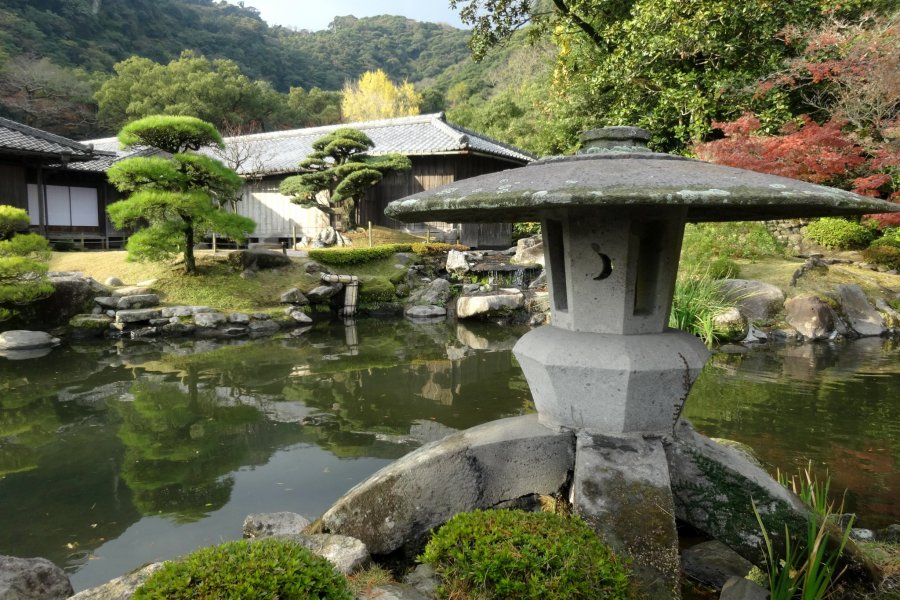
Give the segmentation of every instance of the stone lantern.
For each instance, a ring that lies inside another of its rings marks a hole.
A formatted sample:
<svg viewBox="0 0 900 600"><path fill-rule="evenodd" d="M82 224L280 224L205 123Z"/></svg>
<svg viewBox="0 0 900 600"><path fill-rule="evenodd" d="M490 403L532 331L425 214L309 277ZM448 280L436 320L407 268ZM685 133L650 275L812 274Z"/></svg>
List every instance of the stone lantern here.
<svg viewBox="0 0 900 600"><path fill-rule="evenodd" d="M806 509L761 470L700 435L679 419L688 392L710 354L697 337L667 327L686 222L756 220L880 213L900 210L898 205L823 186L649 151L647 131L633 127L611 127L585 132L580 155L542 159L527 166L456 182L390 203L385 214L402 221L491 222L541 221L551 302L551 325L534 329L522 337L513 349L532 391L542 429L512 432L519 424L505 425L516 448L503 450L510 455L524 454L553 432L574 438L569 493L574 507L617 551L631 557L640 588L651 598L678 598L679 562L675 516L694 524L748 556L759 551L749 498L766 499L771 516L804 523ZM443 480L453 480L447 456L466 444L465 457L471 464L478 443L470 437L423 449L398 462L389 475L377 475L349 493L358 504L411 488L401 477L432 459ZM323 517L338 532L357 508L339 504ZM528 466L509 459L503 466L513 476L484 458L504 478L529 479ZM387 517L393 530L399 516L424 523L422 505L395 511ZM532 455L532 470L547 468L541 451ZM495 431L488 436L493 444L502 434ZM479 493L478 503L491 494Z"/></svg>
<svg viewBox="0 0 900 600"><path fill-rule="evenodd" d="M693 335L667 328L685 222L748 220L887 212L899 206L835 189L647 150L648 131L634 127L607 127L582 134L584 148L578 156L546 158L520 168L464 180L392 203L385 214L403 221L494 222L541 221L546 265L551 298L551 326L535 329L521 338L514 351L527 377L542 424L591 433L671 432L692 384L709 356L704 345Z"/></svg>

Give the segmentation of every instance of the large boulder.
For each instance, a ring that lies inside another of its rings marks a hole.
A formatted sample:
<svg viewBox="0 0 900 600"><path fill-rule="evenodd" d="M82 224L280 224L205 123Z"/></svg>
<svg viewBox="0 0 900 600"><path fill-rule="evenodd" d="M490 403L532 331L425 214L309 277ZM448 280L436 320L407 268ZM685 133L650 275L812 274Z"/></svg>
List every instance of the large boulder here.
<svg viewBox="0 0 900 600"><path fill-rule="evenodd" d="M368 549L364 543L358 539L343 535L317 534L278 535L277 538L288 539L304 547L313 553L326 559L334 566L337 571L345 575L351 575L364 568L370 563L371 559Z"/></svg>
<svg viewBox="0 0 900 600"><path fill-rule="evenodd" d="M834 330L835 326L833 316L833 311L830 306L814 295L808 294L791 298L784 302L785 321L806 338L812 340L825 339L829 337Z"/></svg>
<svg viewBox="0 0 900 600"><path fill-rule="evenodd" d="M717 334L719 341L725 343L741 341L745 339L749 331L749 326L747 318L736 307L732 307L713 315L712 319L713 325Z"/></svg>
<svg viewBox="0 0 900 600"><path fill-rule="evenodd" d="M409 296L407 302L408 305L435 305L442 306L446 305L450 297L451 293L450 283L445 279L439 278L430 282L426 285L413 291Z"/></svg>
<svg viewBox="0 0 900 600"><path fill-rule="evenodd" d="M467 258L466 252L455 250L450 250L448 253L445 269L450 273L461 274L468 272L470 269Z"/></svg>
<svg viewBox="0 0 900 600"><path fill-rule="evenodd" d="M265 250L237 250L230 252L227 258L228 262L236 271L241 272L248 269L255 270L261 270L272 269L287 266L291 264L291 259L283 253L278 253Z"/></svg>
<svg viewBox="0 0 900 600"><path fill-rule="evenodd" d="M304 305L309 304L308 298L297 288L291 288L280 295L279 300L280 303L285 304Z"/></svg>
<svg viewBox="0 0 900 600"><path fill-rule="evenodd" d="M457 317L461 319L477 317L487 317L507 315L512 311L522 308L525 300L524 295L520 290L512 288L502 288L496 291L485 292L470 296L463 296L457 299L456 311Z"/></svg>
<svg viewBox="0 0 900 600"><path fill-rule="evenodd" d="M85 314L73 316L68 323L74 337L98 337L108 330L112 319L105 315Z"/></svg>
<svg viewBox="0 0 900 600"><path fill-rule="evenodd" d="M45 332L40 331L18 330L10 330L0 334L0 351L16 351L38 349L54 347L60 343L60 340Z"/></svg>
<svg viewBox="0 0 900 600"><path fill-rule="evenodd" d="M489 508L532 494L558 494L574 466L575 442L572 432L550 430L538 422L536 414L493 421L447 437L435 443L427 444L394 462L354 488L338 501L316 522L308 528L309 532L327 532L352 536L362 541L374 554L388 554L409 544L415 545L433 528L445 522L457 512Z"/></svg>
<svg viewBox="0 0 900 600"><path fill-rule="evenodd" d="M544 267L544 257L542 237L539 235L518 240L515 254L511 260L513 264L529 265L534 264L538 264Z"/></svg>
<svg viewBox="0 0 900 600"><path fill-rule="evenodd" d="M311 522L301 515L291 512L276 512L274 513L256 513L248 515L245 519L242 526L243 537L247 538L268 537L266 536L300 534Z"/></svg>
<svg viewBox="0 0 900 600"><path fill-rule="evenodd" d="M41 328L47 328L66 324L71 317L80 314L89 313L94 305L94 298L99 295L109 295L109 289L91 278L83 276L79 273L48 273L49 279L54 287L54 292L46 298L37 301L24 308L23 315L29 323L39 323Z"/></svg>
<svg viewBox="0 0 900 600"><path fill-rule="evenodd" d="M854 284L836 286L841 306L842 312L846 316L849 326L861 336L882 336L887 330L884 319L875 307L869 302L861 288Z"/></svg>
<svg viewBox="0 0 900 600"><path fill-rule="evenodd" d="M63 600L70 597L74 592L70 582L64 571L48 560L41 558L20 558L9 556L0 556L0 600Z"/></svg>
<svg viewBox="0 0 900 600"><path fill-rule="evenodd" d="M773 317L780 309L785 299L785 293L776 286L759 281L740 279L725 279L720 282L720 288L727 299L732 302L750 322L767 320Z"/></svg>

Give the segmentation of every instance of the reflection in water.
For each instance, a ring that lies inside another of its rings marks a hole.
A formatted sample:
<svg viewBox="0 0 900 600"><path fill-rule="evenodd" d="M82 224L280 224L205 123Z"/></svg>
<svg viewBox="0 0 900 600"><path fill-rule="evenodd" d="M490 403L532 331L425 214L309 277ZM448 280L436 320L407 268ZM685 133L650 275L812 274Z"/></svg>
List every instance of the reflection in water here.
<svg viewBox="0 0 900 600"><path fill-rule="evenodd" d="M54 350L52 361L0 361L0 554L46 557L67 568L77 589L90 587L148 561L169 558L198 546L238 537L241 519L249 512L287 510L315 517L356 482L417 446L461 428L529 410L530 395L509 350L521 331L484 326L471 330L446 324L367 321L320 326L299 336L250 342L175 341L100 343ZM463 339L467 336L478 345L470 348Z"/></svg>
<svg viewBox="0 0 900 600"><path fill-rule="evenodd" d="M357 482L419 445L483 422L532 411L531 395L510 350L522 331L491 325L362 320L352 324L324 324L296 336L254 341L175 341L100 343L55 349L49 359L13 362L0 360L0 554L47 557L70 571L76 590L93 586L146 562L169 558L201 546L239 537L242 518L252 512L292 511L314 518ZM755 448L767 464L790 470L811 458L822 470L827 463L834 475L833 489L851 488L847 503L860 513L862 525L875 527L900 520L895 498L900 456L900 366L897 347L875 339L843 345L784 346L774 351L715 357L698 382L685 411L703 433L740 440Z"/></svg>
<svg viewBox="0 0 900 600"><path fill-rule="evenodd" d="M751 445L767 467L793 473L812 460L815 471L822 475L828 470L832 476L832 491L848 490L846 509L860 513L860 526L877 528L900 521L900 505L896 501L896 492L900 487L900 350L896 342L869 338L839 345L813 344L779 347L777 351L759 351L741 355L717 355L709 363L691 393L685 413L698 429L709 435L734 439Z"/></svg>

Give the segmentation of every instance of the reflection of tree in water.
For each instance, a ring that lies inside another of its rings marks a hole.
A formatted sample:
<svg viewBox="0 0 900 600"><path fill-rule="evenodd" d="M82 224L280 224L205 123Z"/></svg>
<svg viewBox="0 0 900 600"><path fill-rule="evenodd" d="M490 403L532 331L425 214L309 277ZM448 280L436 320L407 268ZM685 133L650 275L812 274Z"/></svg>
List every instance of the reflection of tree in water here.
<svg viewBox="0 0 900 600"><path fill-rule="evenodd" d="M233 481L227 474L245 464L255 462L246 435L264 420L257 408L241 405L224 405L212 389L200 386L195 375L189 373L184 384L170 382L138 381L132 387L133 401L118 401L110 404L121 420L118 435L126 447L121 476L133 491L135 505L144 514L168 514L180 521L194 521L223 506L229 499Z"/></svg>
<svg viewBox="0 0 900 600"><path fill-rule="evenodd" d="M11 473L22 472L36 468L39 457L38 449L51 442L60 425L60 420L51 397L36 396L32 393L25 393L27 385L12 387L4 384L0 390L0 478Z"/></svg>
<svg viewBox="0 0 900 600"><path fill-rule="evenodd" d="M522 378L509 351L477 351L455 361L446 358L410 359L394 357L389 364L360 364L366 349L362 346L360 359L311 365L302 377L295 377L284 391L285 399L300 402L321 412L307 420L307 428L317 430L317 443L340 457L372 455L382 441L393 440L393 451L386 444L379 456L396 457L429 438L438 437L454 429L464 429L489 420L523 413L530 396L527 386L515 383Z"/></svg>
<svg viewBox="0 0 900 600"><path fill-rule="evenodd" d="M847 489L848 508L867 516L864 526L878 526L872 519L896 522L900 515L895 496L900 480L900 366L896 344L878 339L865 339L837 346L822 344L783 347L777 352L758 352L737 356L717 355L707 366L692 390L684 414L705 434L733 439L749 444L769 468L792 472L812 460L820 476L828 469L832 476L832 489L838 494Z"/></svg>

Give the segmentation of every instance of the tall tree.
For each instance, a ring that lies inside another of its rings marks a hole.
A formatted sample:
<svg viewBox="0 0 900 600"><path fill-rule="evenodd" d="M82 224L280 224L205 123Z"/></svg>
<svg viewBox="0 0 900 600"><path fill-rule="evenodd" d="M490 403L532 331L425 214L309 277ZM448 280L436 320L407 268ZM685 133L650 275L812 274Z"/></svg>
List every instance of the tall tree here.
<svg viewBox="0 0 900 600"><path fill-rule="evenodd" d="M552 106L554 119L568 127L571 140L579 129L626 123L642 126L654 132L653 146L667 150L677 150L710 134L712 121L738 117L742 109L754 109L753 87L758 78L776 71L785 59L799 52L783 34L789 27L812 28L836 12L858 15L864 7L882 5L878 0L845 3L829 0L749 0L738 4L724 0L614 0L550 0L538 3L527 0L451 0L451 5L460 7L463 20L473 26L472 50L482 57L490 48L507 40L515 31L531 21L536 25L533 31L552 35L559 50L556 62Z"/></svg>
<svg viewBox="0 0 900 600"><path fill-rule="evenodd" d="M395 85L383 70L365 72L357 82L349 83L344 87L341 111L345 122L363 121L415 115L419 113L419 107L422 101L421 95L416 92L412 84L405 81L399 85Z"/></svg>
<svg viewBox="0 0 900 600"><path fill-rule="evenodd" d="M193 248L197 239L210 232L220 233L241 242L255 229L255 223L248 218L222 210L238 193L243 182L235 172L216 160L206 156L187 152L206 146L223 147L222 138L212 125L194 117L174 116L151 116L128 124L119 134L119 141L127 147L136 145L154 147L170 154L172 158L154 157L133 157L116 163L107 171L108 179L118 190L129 193L128 198L111 204L107 209L113 223L119 228L140 227L128 240L127 248L130 257L140 260L163 260L179 252L183 253L186 273L194 275L197 271Z"/></svg>
<svg viewBox="0 0 900 600"><path fill-rule="evenodd" d="M356 229L356 205L367 190L382 180L384 174L396 170L408 170L412 165L406 156L394 153L381 156L371 156L366 153L375 146L372 140L361 131L350 128L341 128L313 142L313 152L298 165L305 173L285 179L278 190L283 194L292 197L293 202L302 206L316 208L330 215L336 215L336 209L341 210L351 230Z"/></svg>
<svg viewBox="0 0 900 600"><path fill-rule="evenodd" d="M116 74L105 82L95 96L99 107L99 118L107 126L118 128L128 121L152 115L172 115L193 116L211 123L218 128L253 125L259 129L267 129L278 125L286 108L286 96L277 93L267 82L253 81L243 74L235 62L225 59L210 60L191 51L184 51L179 58L163 65L146 58L132 57L115 65Z"/></svg>

